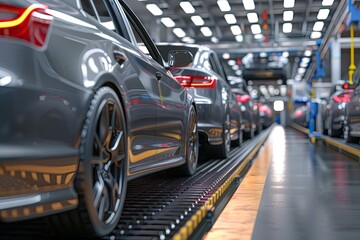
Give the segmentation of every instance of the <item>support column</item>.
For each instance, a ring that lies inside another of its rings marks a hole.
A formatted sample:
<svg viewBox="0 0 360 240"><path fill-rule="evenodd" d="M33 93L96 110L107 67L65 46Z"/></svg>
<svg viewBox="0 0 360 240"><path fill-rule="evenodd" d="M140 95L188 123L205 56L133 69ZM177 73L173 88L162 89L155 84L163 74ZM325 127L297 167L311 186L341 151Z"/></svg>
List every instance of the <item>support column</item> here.
<svg viewBox="0 0 360 240"><path fill-rule="evenodd" d="M332 43L331 48L331 82L335 84L336 82L337 81L341 79L341 44L339 40L340 36L339 34L334 40Z"/></svg>

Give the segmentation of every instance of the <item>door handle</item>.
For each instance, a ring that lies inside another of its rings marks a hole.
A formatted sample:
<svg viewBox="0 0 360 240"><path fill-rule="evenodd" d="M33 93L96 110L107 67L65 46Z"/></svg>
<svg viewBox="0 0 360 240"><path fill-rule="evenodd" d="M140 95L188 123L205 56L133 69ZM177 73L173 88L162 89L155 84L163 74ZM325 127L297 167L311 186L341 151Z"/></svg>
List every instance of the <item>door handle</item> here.
<svg viewBox="0 0 360 240"><path fill-rule="evenodd" d="M159 72L156 72L155 77L156 75L157 80L160 80L162 78L163 74Z"/></svg>
<svg viewBox="0 0 360 240"><path fill-rule="evenodd" d="M114 50L114 52L113 53L116 60L119 64L120 65L122 65L125 61L126 63L127 59L122 52L118 51L119 50Z"/></svg>

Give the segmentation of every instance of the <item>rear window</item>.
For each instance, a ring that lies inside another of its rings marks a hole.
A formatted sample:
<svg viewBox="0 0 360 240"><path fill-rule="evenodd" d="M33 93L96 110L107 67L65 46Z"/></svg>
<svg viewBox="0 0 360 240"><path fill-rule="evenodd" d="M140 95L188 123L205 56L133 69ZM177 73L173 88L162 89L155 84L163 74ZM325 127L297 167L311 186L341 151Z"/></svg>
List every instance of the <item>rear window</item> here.
<svg viewBox="0 0 360 240"><path fill-rule="evenodd" d="M193 56L194 58L197 52L198 52L198 48L194 47L182 46L164 45L157 45L157 49L158 48L161 55L164 60L167 61L168 59L168 54L170 51L177 50L186 50L190 52Z"/></svg>

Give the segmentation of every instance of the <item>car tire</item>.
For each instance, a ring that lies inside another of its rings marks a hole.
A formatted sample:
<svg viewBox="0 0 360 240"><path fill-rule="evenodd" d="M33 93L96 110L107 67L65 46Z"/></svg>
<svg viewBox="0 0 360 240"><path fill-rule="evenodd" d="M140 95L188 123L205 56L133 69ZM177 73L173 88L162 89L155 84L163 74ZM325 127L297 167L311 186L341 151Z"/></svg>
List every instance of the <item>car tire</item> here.
<svg viewBox="0 0 360 240"><path fill-rule="evenodd" d="M185 149L186 157L186 161L184 165L183 165L179 168L180 174L181 175L186 176L190 176L194 174L195 173L198 161L199 151L199 139L198 135L197 118L197 114L194 107L193 104L190 108L190 110L187 128L186 143L186 151Z"/></svg>
<svg viewBox="0 0 360 240"><path fill-rule="evenodd" d="M243 132L239 123L238 132L238 139L235 140L231 142L231 146L233 147L237 147L242 145L241 144L243 143Z"/></svg>
<svg viewBox="0 0 360 240"><path fill-rule="evenodd" d="M255 132L254 128L251 127L250 132L244 132L244 138L246 139L250 139L254 138L255 134Z"/></svg>
<svg viewBox="0 0 360 240"><path fill-rule="evenodd" d="M357 143L360 141L356 138L351 136L350 133L350 127L347 121L345 119L344 123L343 130L344 139L346 143Z"/></svg>
<svg viewBox="0 0 360 240"><path fill-rule="evenodd" d="M96 93L92 101L89 109L81 136L80 155L80 163L78 173L75 181L75 185L78 195L79 204L77 209L53 217L53 223L61 229L60 221L64 227L62 231L73 236L90 237L95 237L104 236L110 233L117 226L122 210L125 199L126 189L127 183L126 179L127 169L127 145L126 141L127 137L126 127L124 113L119 99L115 91L108 87L102 87Z"/></svg>
<svg viewBox="0 0 360 240"><path fill-rule="evenodd" d="M218 158L223 159L227 158L229 154L231 147L231 135L230 137L231 122L230 113L227 113L225 117L225 120L223 125L222 138L222 143L219 145L215 145L211 146L213 150L214 155Z"/></svg>

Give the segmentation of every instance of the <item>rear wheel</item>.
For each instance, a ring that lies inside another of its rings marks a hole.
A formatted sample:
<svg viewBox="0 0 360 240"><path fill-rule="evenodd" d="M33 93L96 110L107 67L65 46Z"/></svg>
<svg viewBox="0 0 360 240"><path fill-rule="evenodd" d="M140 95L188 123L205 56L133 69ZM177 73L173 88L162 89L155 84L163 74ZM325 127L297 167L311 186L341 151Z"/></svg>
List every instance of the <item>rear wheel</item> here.
<svg viewBox="0 0 360 240"><path fill-rule="evenodd" d="M235 140L231 142L231 145L234 147L241 146L241 145L243 142L243 130L242 132L241 127L239 124L238 131L238 139Z"/></svg>
<svg viewBox="0 0 360 240"><path fill-rule="evenodd" d="M91 104L82 133L82 140L80 149L81 159L78 174L76 178L76 187L79 199L79 207L71 212L60 215L57 219L62 220L67 227L66 231L70 234L85 236L103 236L109 234L116 226L119 220L125 198L126 188L126 159L127 155L126 136L125 118L121 104L115 92L110 87L102 87L97 92Z"/></svg>
<svg viewBox="0 0 360 240"><path fill-rule="evenodd" d="M344 122L343 133L345 141L345 142L350 143L357 143L359 140L356 138L351 136L350 133L350 127L347 121L345 120Z"/></svg>
<svg viewBox="0 0 360 240"><path fill-rule="evenodd" d="M186 163L182 166L180 168L181 175L190 176L194 174L197 166L198 161L199 145L198 133L197 122L197 115L194 106L191 106L189 117L188 125L187 129L188 129L186 144Z"/></svg>
<svg viewBox="0 0 360 240"><path fill-rule="evenodd" d="M230 114L228 113L227 112L223 126L222 137L222 143L219 145L217 145L211 146L213 150L215 156L221 159L224 159L228 157L231 147L231 136L230 131L231 125Z"/></svg>

